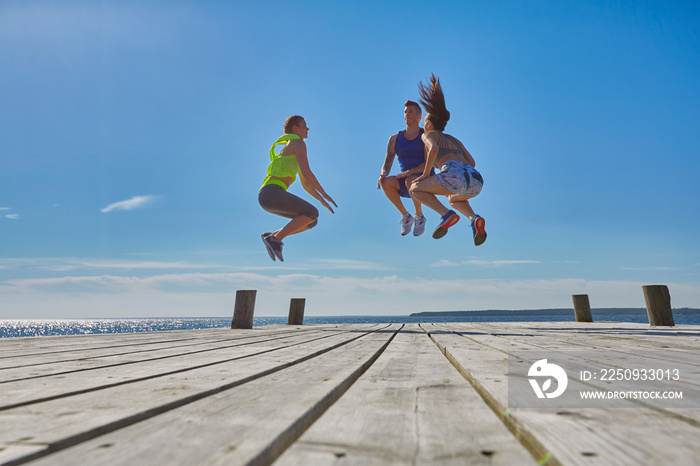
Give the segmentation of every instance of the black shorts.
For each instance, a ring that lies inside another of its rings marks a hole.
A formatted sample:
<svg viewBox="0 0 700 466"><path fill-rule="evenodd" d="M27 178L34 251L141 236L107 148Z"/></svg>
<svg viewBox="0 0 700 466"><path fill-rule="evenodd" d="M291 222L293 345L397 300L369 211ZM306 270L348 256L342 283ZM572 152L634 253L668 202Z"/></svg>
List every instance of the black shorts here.
<svg viewBox="0 0 700 466"><path fill-rule="evenodd" d="M290 193L280 186L275 184L269 184L261 188L258 195L258 199L259 203L264 210L273 214L292 219L303 214L315 221L319 215L318 209L308 202L295 195ZM315 226L316 222L308 227Z"/></svg>

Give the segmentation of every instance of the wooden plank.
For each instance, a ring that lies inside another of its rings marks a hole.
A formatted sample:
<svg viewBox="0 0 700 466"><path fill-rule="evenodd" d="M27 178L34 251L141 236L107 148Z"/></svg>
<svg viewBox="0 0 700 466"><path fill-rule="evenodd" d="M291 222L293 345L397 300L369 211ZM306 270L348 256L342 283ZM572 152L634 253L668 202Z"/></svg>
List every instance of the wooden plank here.
<svg viewBox="0 0 700 466"><path fill-rule="evenodd" d="M278 371L294 366L328 352L335 352L344 346L376 329L365 326L366 330L338 332L326 337L259 353L254 356L232 360L180 372L168 374L161 368L162 375L123 385L118 385L39 403L8 409L0 410L0 447L6 457L21 458L23 453L14 453L28 447L41 446L44 453L64 448L178 408L249 383L259 378L266 378Z"/></svg>
<svg viewBox="0 0 700 466"><path fill-rule="evenodd" d="M681 390L686 401L683 407L673 407L665 403L663 405L656 400L637 400L633 402L641 406L661 411L700 426L700 410L689 408L693 399L697 408L700 394L700 343L692 350L679 350L671 347L670 341L666 348L639 346L647 339L643 335L620 342L595 339L584 337L585 344L577 341L583 337L573 334L568 335L570 344L547 335L528 333L518 334L514 329L504 334L491 329L492 333L459 330L460 326L452 331L474 341L504 352L525 351L543 351L560 356L566 355L566 368L576 375L594 366L611 370L631 368L657 368L678 370L679 380L672 384L673 390ZM660 385L652 381L639 381L633 384L624 384L628 389L643 390L658 390ZM599 391L606 391L611 388L610 383L599 378L586 381L582 384ZM685 341L684 347L692 347L693 338ZM445 328L438 324L436 328Z"/></svg>
<svg viewBox="0 0 700 466"><path fill-rule="evenodd" d="M92 346L101 347L112 345L118 346L125 345L142 344L146 345L151 341L181 341L194 340L204 337L209 330L199 330L195 331L183 330L176 331L123 333L74 335L27 337L0 339L0 345L4 348L0 360L8 354L15 355L22 352L28 347L32 347L38 352L63 351L87 349Z"/></svg>
<svg viewBox="0 0 700 466"><path fill-rule="evenodd" d="M535 464L534 459L512 435L481 398L444 357L419 327L413 323L401 331L372 367L294 444L274 464L280 466L310 464L367 464L380 465L403 464L504 464Z"/></svg>
<svg viewBox="0 0 700 466"><path fill-rule="evenodd" d="M588 353L587 357L590 361L608 365L612 368L622 367L622 360L626 365L662 364L680 368L683 374L689 374L678 383L686 385L689 395L695 397L700 381L696 375L700 368L700 338L694 337L667 341L665 345L649 346L644 344L650 337L645 336L644 331L634 338L626 338L621 341L606 339L604 335L591 336L572 333L566 334L566 339L554 337L550 334L537 333L537 329L528 329L534 333L519 333L513 329L507 333L491 328L489 333L484 331L474 332L473 327L466 331L464 326L454 326L449 329L469 339L502 351L525 351L529 350L548 351L555 351L560 354L581 355L583 351ZM674 341L680 341L680 345L673 345ZM438 325L433 328L446 328ZM696 330L695 334L700 335Z"/></svg>
<svg viewBox="0 0 700 466"><path fill-rule="evenodd" d="M105 348L98 350L88 350L82 353L71 352L66 360L66 353L54 353L50 355L42 355L24 358L19 361L12 359L16 365L0 369L1 383L11 381L42 377L79 371L107 368L171 358L181 358L208 352L212 358L217 358L217 353L241 346L273 342L277 345L284 345L286 340L314 335L319 335L325 332L311 330L306 332L257 335L253 335L246 339L234 338L226 338L222 339L223 333L216 338L183 344L173 345L169 343L164 345L152 344L146 347L138 345L125 348Z"/></svg>
<svg viewBox="0 0 700 466"><path fill-rule="evenodd" d="M551 464L695 464L700 454L696 441L700 432L700 409L673 410L630 401L617 403L631 408L606 409L592 408L542 409L508 408L508 353L515 351L549 351L579 368L592 361L613 366L623 357L629 362L651 357L658 362L673 362L693 374L683 383L695 397L700 383L700 332L696 326L656 328L630 323L501 322L491 323L423 324L439 346L411 328L399 333L381 353L394 331L369 333L375 326L272 326L245 331L209 330L0 340L0 398L0 463L73 464L173 463L239 464L251 461L266 465L291 444L278 464L406 464L523 463L534 459ZM590 361L578 355L581 351L598 351ZM29 403L10 408L7 400ZM532 456L528 456L514 439L524 443ZM51 394L55 398L39 402L42 394ZM6 374L26 380L6 381ZM602 386L593 380L588 386Z"/></svg>
<svg viewBox="0 0 700 466"><path fill-rule="evenodd" d="M84 365L83 369L75 368L71 371L37 378L26 378L6 381L0 384L5 394L0 400L0 409L49 400L60 397L70 396L88 391L93 391L111 387L198 369L272 351L278 351L290 346L310 343L318 339L326 339L350 330L332 330L314 333L304 332L279 339L248 340L248 344L196 353L175 355L167 358L139 360L129 363L93 367L93 361L77 361Z"/></svg>
<svg viewBox="0 0 700 466"><path fill-rule="evenodd" d="M198 400L83 442L71 448L51 454L32 463L38 465L108 464L114 461L123 464L268 464L296 438L364 372L388 343L400 326L394 324L391 329L364 334L337 350L322 354L294 366ZM173 449L174 438L179 446Z"/></svg>
<svg viewBox="0 0 700 466"><path fill-rule="evenodd" d="M451 361L474 386L492 408L538 459L548 460L548 464L590 464L592 460L600 464L693 464L700 453L696 440L700 431L697 426L690 423L654 410L637 407L610 410L590 408L582 409L508 409L507 374L507 352L473 340L473 333L469 338L444 330L436 330L430 333Z"/></svg>
<svg viewBox="0 0 700 466"><path fill-rule="evenodd" d="M593 341L598 347L602 345L610 348L626 344L636 344L641 349L657 349L696 350L700 344L700 330L695 326L677 326L672 328L658 327L652 328L643 324L619 323L597 323L529 322L525 323L519 322L500 322L496 323L460 323L450 324L450 328L454 330L477 331L494 335L499 334L506 337L510 332L516 335L547 336L578 345L591 345Z"/></svg>
<svg viewBox="0 0 700 466"><path fill-rule="evenodd" d="M166 345L176 346L181 345L196 344L220 339L229 340L244 340L271 334L291 333L295 330L288 328L284 329L263 327L258 329L242 331L233 331L222 328L190 331L156 332L132 334L110 334L82 336L42 337L7 339L0 339L0 346L3 350L0 354L0 368L17 365L32 358L47 362L74 357L78 355L82 356L112 352L129 351L135 348L146 350Z"/></svg>
<svg viewBox="0 0 700 466"><path fill-rule="evenodd" d="M603 331L587 332L569 331L565 332L551 331L545 327L533 327L517 330L512 327L500 328L478 326L450 325L449 330L500 349L514 351L520 350L579 351L598 351L602 349L622 355L645 355L650 358L682 363L700 368L700 331L670 336L664 335L661 340L657 335L648 335L647 330L638 328L634 333L627 332L623 337ZM435 324L435 328L449 329L444 324Z"/></svg>

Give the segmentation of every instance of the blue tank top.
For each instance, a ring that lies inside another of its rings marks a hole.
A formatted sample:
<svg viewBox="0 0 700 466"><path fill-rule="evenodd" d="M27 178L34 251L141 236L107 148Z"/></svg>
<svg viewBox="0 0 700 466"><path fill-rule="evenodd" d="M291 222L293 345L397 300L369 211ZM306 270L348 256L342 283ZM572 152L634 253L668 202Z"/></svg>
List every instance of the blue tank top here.
<svg viewBox="0 0 700 466"><path fill-rule="evenodd" d="M396 152L398 156L398 160L402 171L413 169L425 161L424 145L421 136L424 133L422 128L418 137L413 140L409 140L404 137L404 131L400 131L397 136L396 143Z"/></svg>

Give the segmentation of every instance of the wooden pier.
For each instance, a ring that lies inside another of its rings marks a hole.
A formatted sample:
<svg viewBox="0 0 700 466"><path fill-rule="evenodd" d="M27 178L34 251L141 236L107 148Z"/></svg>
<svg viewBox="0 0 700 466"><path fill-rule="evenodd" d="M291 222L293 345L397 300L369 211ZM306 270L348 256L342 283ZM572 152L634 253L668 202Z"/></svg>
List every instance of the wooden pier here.
<svg viewBox="0 0 700 466"><path fill-rule="evenodd" d="M8 339L0 341L0 465L216 465L261 464L290 465L404 465L535 464L608 465L696 465L700 460L700 329L695 326L656 327L623 323L484 323L276 326L239 330L228 329ZM508 409L508 353L527 350L548 351L554 354L586 350L638 359L648 353L679 366L688 409L663 408L649 401L630 401L626 408Z"/></svg>

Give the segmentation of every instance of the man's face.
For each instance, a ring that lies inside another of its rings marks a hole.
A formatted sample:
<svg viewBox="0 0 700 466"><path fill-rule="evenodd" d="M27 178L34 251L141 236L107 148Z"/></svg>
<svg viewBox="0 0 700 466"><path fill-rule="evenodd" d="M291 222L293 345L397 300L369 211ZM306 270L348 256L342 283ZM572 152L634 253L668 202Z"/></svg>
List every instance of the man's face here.
<svg viewBox="0 0 700 466"><path fill-rule="evenodd" d="M415 106L412 105L405 107L404 114L405 121L407 125L410 124L416 124L420 122L421 114Z"/></svg>

